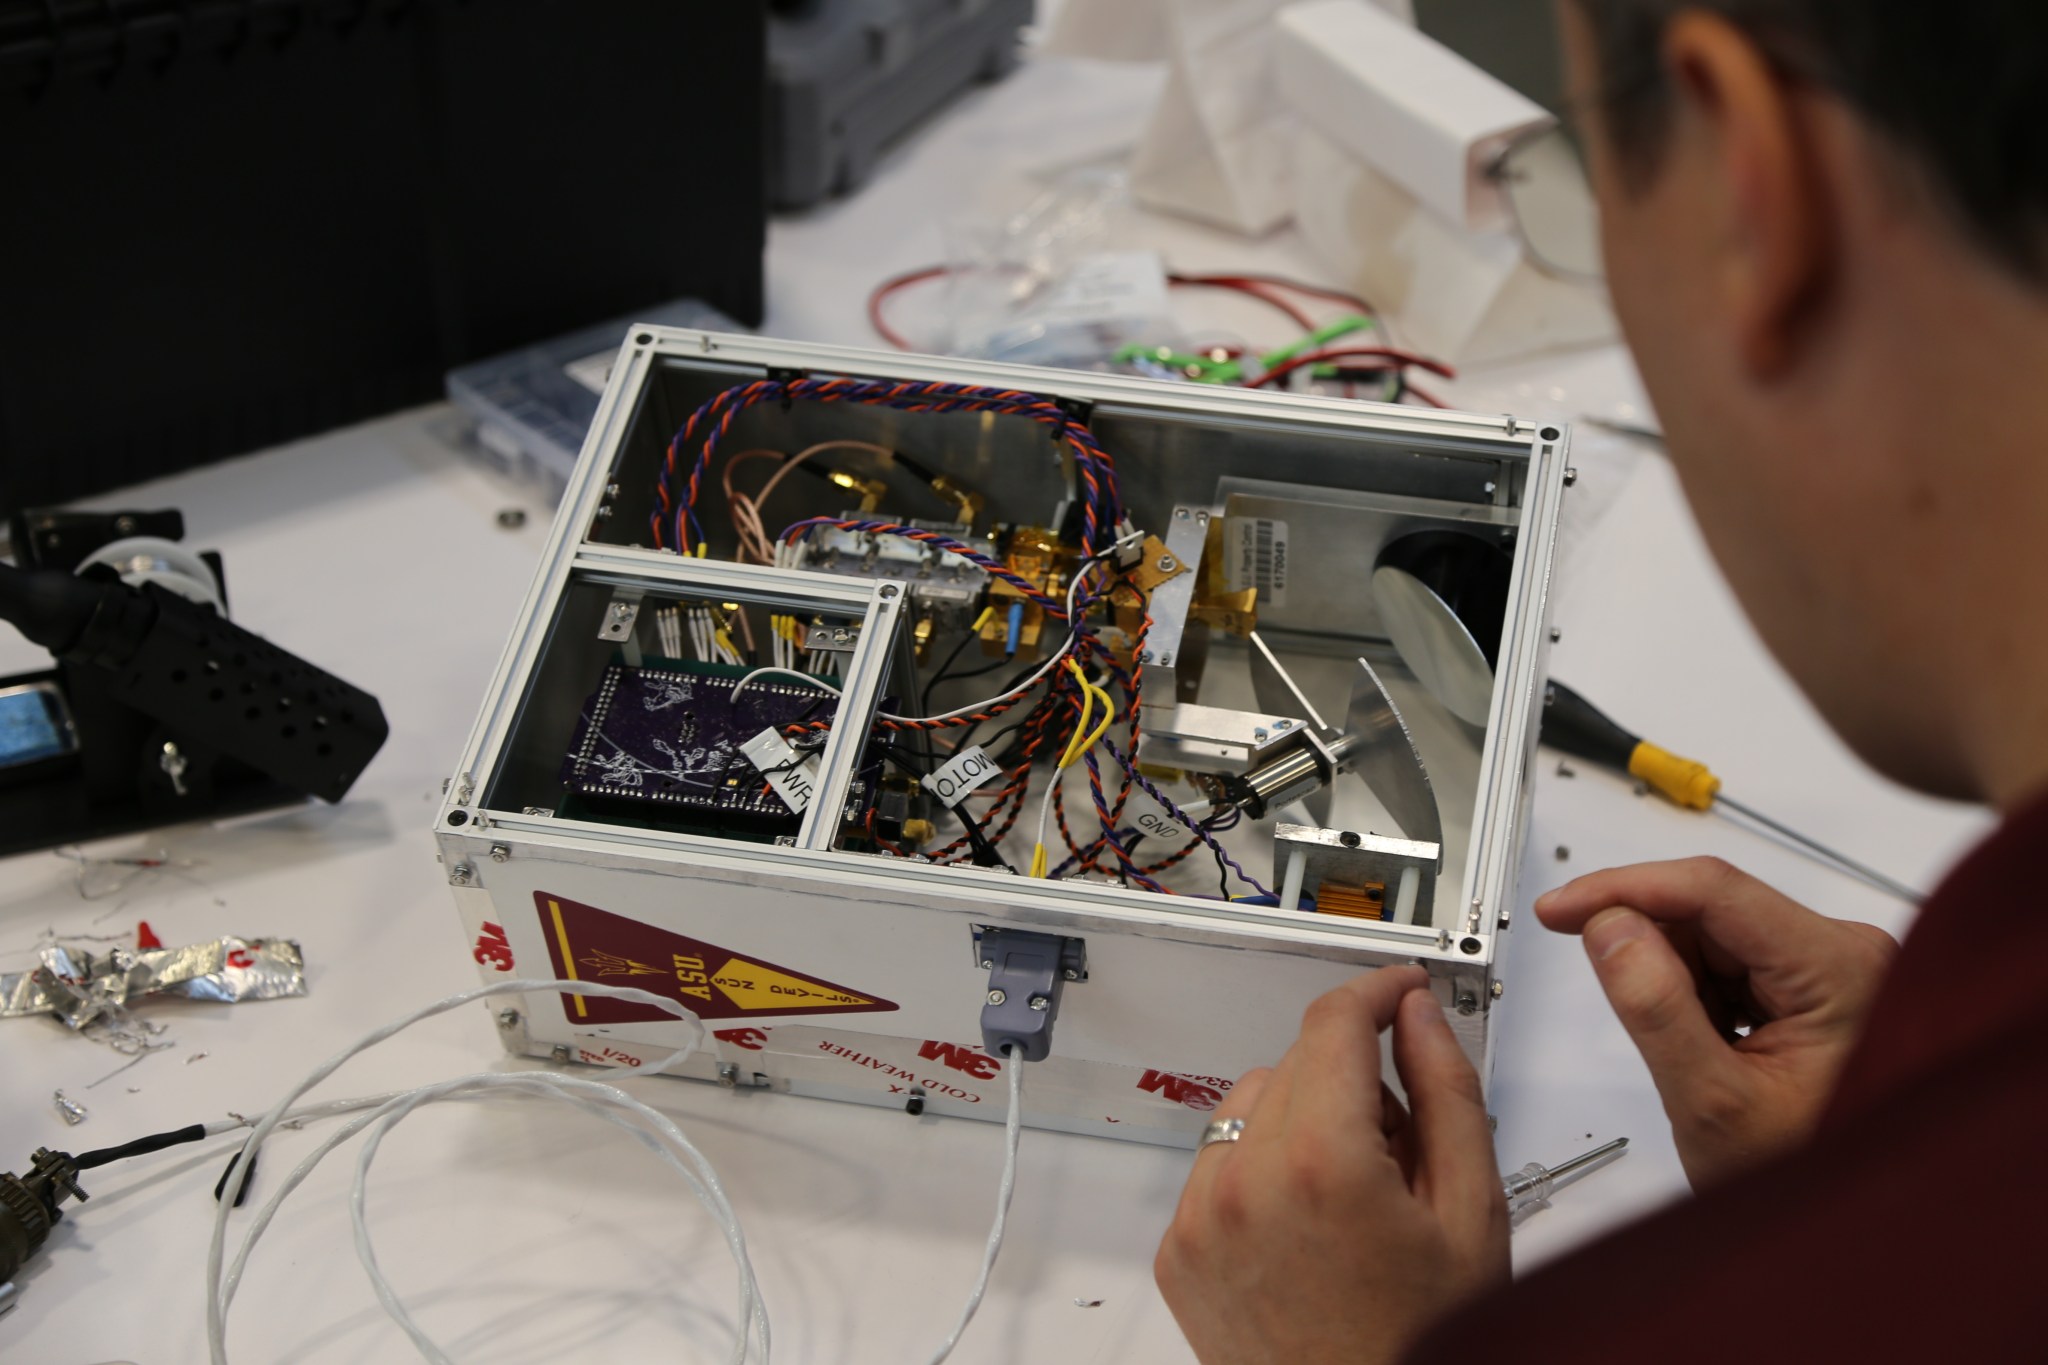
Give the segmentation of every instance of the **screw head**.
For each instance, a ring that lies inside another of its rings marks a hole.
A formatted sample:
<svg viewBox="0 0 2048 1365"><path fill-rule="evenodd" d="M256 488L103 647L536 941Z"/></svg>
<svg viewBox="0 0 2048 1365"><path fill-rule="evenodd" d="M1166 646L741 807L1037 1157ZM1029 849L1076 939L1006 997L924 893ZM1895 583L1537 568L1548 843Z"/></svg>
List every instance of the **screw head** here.
<svg viewBox="0 0 2048 1365"><path fill-rule="evenodd" d="M1049 998L1042 995L1035 995L1029 998L1029 1007L1035 1011L1043 1012L1049 1009L1050 1003Z"/></svg>
<svg viewBox="0 0 2048 1365"><path fill-rule="evenodd" d="M513 1029L519 1024L521 1017L517 1010L508 1008L498 1012L495 1020L501 1029Z"/></svg>
<svg viewBox="0 0 2048 1365"><path fill-rule="evenodd" d="M1005 991L999 988L990 990L987 997L987 1003L999 1006L1006 1002L1007 996Z"/></svg>
<svg viewBox="0 0 2048 1365"><path fill-rule="evenodd" d="M1158 662L1161 666L1170 667L1173 665L1175 656L1170 652L1159 654Z"/></svg>
<svg viewBox="0 0 2048 1365"><path fill-rule="evenodd" d="M503 863L508 861L511 855L511 851L507 845L495 844L490 848L490 856L494 862Z"/></svg>
<svg viewBox="0 0 2048 1365"><path fill-rule="evenodd" d="M1549 629L1549 638L1552 643L1557 643L1561 641L1562 634L1560 628L1554 626Z"/></svg>
<svg viewBox="0 0 2048 1365"><path fill-rule="evenodd" d="M1477 1012L1478 1004L1476 996L1470 993L1460 993L1456 999L1455 1008L1460 1015L1471 1015Z"/></svg>
<svg viewBox="0 0 2048 1365"><path fill-rule="evenodd" d="M474 869L470 864L464 862L455 864L450 870L450 881L455 884L467 884L474 875Z"/></svg>
<svg viewBox="0 0 2048 1365"><path fill-rule="evenodd" d="M985 959L980 962L980 967L985 970L990 970L993 966L992 960Z"/></svg>
<svg viewBox="0 0 2048 1365"><path fill-rule="evenodd" d="M1254 737L1256 741L1263 742L1269 738L1269 733L1267 729L1260 727L1254 729Z"/></svg>
<svg viewBox="0 0 2048 1365"><path fill-rule="evenodd" d="M571 1060L572 1056L570 1048L565 1045L558 1044L551 1049L550 1058L557 1063L565 1063Z"/></svg>
<svg viewBox="0 0 2048 1365"><path fill-rule="evenodd" d="M1177 569L1179 561L1173 556L1169 554L1160 557L1156 562L1156 567L1160 572L1171 573Z"/></svg>
<svg viewBox="0 0 2048 1365"><path fill-rule="evenodd" d="M1081 978L1078 969L1068 968L1063 971L1063 976L1066 981L1077 981Z"/></svg>
<svg viewBox="0 0 2048 1365"><path fill-rule="evenodd" d="M1281 731L1285 731L1292 728L1293 721L1288 719L1280 719L1275 724L1275 729Z"/></svg>
<svg viewBox="0 0 2048 1365"><path fill-rule="evenodd" d="M612 614L616 617L624 617L630 613L630 608L628 604L621 602L612 604Z"/></svg>
<svg viewBox="0 0 2048 1365"><path fill-rule="evenodd" d="M1498 1000L1503 998L1505 993L1505 985L1504 981L1497 979L1490 983L1490 994L1493 999Z"/></svg>
<svg viewBox="0 0 2048 1365"><path fill-rule="evenodd" d="M1574 467L1567 467L1564 473L1563 482L1565 487L1574 487L1578 479L1578 470Z"/></svg>

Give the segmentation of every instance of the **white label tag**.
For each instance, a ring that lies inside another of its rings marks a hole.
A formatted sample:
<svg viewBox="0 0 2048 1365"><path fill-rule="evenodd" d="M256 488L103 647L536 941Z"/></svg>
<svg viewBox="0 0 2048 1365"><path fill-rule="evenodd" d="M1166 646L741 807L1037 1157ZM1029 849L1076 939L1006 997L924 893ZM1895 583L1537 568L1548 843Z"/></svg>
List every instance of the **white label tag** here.
<svg viewBox="0 0 2048 1365"><path fill-rule="evenodd" d="M1261 606L1285 606L1288 577L1288 528L1285 522L1266 518L1234 517L1229 519L1226 529L1226 586L1232 593L1257 587Z"/></svg>
<svg viewBox="0 0 2048 1365"><path fill-rule="evenodd" d="M815 755L801 756L772 726L741 746L741 751L756 767L792 812L800 814L806 810L816 795L820 763Z"/></svg>
<svg viewBox="0 0 2048 1365"><path fill-rule="evenodd" d="M1148 838L1165 840L1175 844L1184 844L1195 837L1194 831L1170 813L1164 805L1141 788L1134 787L1126 806L1126 819ZM1208 803L1197 797L1190 797L1190 801L1182 804L1182 811L1198 821L1205 817L1209 809Z"/></svg>
<svg viewBox="0 0 2048 1365"><path fill-rule="evenodd" d="M976 745L956 755L935 771L922 779L922 785L949 808L957 806L961 800L995 776L1000 770L995 761L987 754L982 746Z"/></svg>

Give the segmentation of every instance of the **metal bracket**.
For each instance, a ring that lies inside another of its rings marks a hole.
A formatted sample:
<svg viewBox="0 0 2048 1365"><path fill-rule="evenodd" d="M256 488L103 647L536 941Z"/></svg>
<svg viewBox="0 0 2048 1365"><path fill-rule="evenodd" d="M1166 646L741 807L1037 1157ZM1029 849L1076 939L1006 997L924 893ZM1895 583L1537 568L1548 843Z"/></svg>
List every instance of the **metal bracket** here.
<svg viewBox="0 0 2048 1365"><path fill-rule="evenodd" d="M1170 708L1146 709L1143 755L1147 761L1209 772L1243 774L1307 732L1305 727L1292 716L1262 714L1183 702ZM1146 685L1150 685L1151 673L1146 672Z"/></svg>
<svg viewBox="0 0 2048 1365"><path fill-rule="evenodd" d="M597 638L614 642L622 642L632 638L641 606L639 599L620 596L614 598L605 614Z"/></svg>
<svg viewBox="0 0 2048 1365"><path fill-rule="evenodd" d="M975 934L976 961L989 972L981 1023L984 1047L991 1056L1008 1056L1011 1061L1039 1061L1049 1054L1053 1028L1066 982L1087 979L1084 940L1015 929L978 927Z"/></svg>
<svg viewBox="0 0 2048 1365"><path fill-rule="evenodd" d="M1441 851L1440 844L1319 828L1282 822L1274 830L1275 881L1280 887L1283 908L1297 908L1303 892L1313 894L1326 880L1360 886L1374 883L1384 888L1384 920L1393 923L1433 923L1433 908Z"/></svg>
<svg viewBox="0 0 2048 1365"><path fill-rule="evenodd" d="M860 635L860 628L858 624L834 626L814 625L809 628L805 643L808 650L851 654L858 644Z"/></svg>

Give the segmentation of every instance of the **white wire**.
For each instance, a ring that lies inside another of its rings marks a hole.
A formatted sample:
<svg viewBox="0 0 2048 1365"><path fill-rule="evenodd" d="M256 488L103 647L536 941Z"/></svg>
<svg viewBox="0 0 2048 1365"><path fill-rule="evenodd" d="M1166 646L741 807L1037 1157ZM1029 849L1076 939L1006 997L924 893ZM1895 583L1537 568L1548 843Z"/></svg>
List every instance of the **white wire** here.
<svg viewBox="0 0 2048 1365"><path fill-rule="evenodd" d="M1013 1045L1005 1047L1005 1064L1009 1074L1009 1105L1005 1127L1005 1159L998 1192L996 1212L976 1281L952 1330L931 1358L930 1365L940 1365L947 1360L979 1308L1005 1237L1007 1216L1015 1188L1021 1132L1023 1060L1017 1056Z"/></svg>
<svg viewBox="0 0 2048 1365"><path fill-rule="evenodd" d="M1061 647L1023 682L994 697L928 717L909 717L883 712L875 713L879 720L911 723L943 721L971 715L1025 694L1042 681L1069 655L1079 637L1076 604L1078 590L1096 561L1092 561L1074 576L1067 590L1066 603L1069 632ZM775 667L761 667L750 671L735 684L730 698L736 700L743 690L760 677L776 674L791 674L793 670ZM842 691L807 675L795 674L807 683L836 697L843 697ZM1131 536L1122 537L1112 546L1113 550L1143 535L1135 531Z"/></svg>
<svg viewBox="0 0 2048 1365"><path fill-rule="evenodd" d="M213 1365L226 1365L225 1324L251 1255L283 1204L329 1153L367 1127L371 1130L358 1156L349 1202L357 1256L388 1315L405 1331L422 1358L436 1365L453 1365L452 1360L416 1323L381 1271L367 1226L367 1182L370 1168L389 1130L423 1105L498 1091L518 1092L571 1104L630 1133L676 1172L723 1229L738 1272L738 1326L732 1365L744 1365L757 1336L763 1365L770 1358L770 1324L736 1215L711 1164L671 1120L617 1087L598 1081L551 1072L473 1073L403 1092L290 1107L299 1098L356 1055L421 1020L497 994L560 993L613 998L654 1005L693 1026L689 1043L645 1070L656 1074L680 1063L701 1044L705 1031L695 1015L675 1001L643 990L585 982L514 979L443 999L365 1036L316 1068L257 1121L238 1115L206 1125L209 1136L247 1126L254 1129L223 1181L224 1192L240 1189L260 1147L278 1127L355 1112L355 1116L304 1158L256 1214L230 1266L223 1272L227 1222L236 1200L229 1193L218 1202L207 1261L207 1331ZM1009 1104L1005 1122L1005 1153L994 1218L976 1279L952 1329L931 1358L931 1365L947 1361L979 1309L1004 1240L1017 1177L1022 1121L1023 1061L1007 1046Z"/></svg>
<svg viewBox="0 0 2048 1365"><path fill-rule="evenodd" d="M642 1142L658 1148L722 1227L735 1260L738 1279L739 1325L732 1361L743 1365L755 1334L760 1336L762 1362L769 1358L769 1323L738 1221L709 1162L669 1119L613 1086L554 1073L479 1073L397 1094L342 1128L305 1159L258 1215L235 1258L232 1278L223 1284L223 1264L231 1197L219 1201L207 1259L208 1343L213 1365L226 1365L225 1331L228 1312L250 1253L282 1202L326 1154L366 1125L380 1124L359 1161L352 1201L356 1224L358 1253L386 1310L407 1331L425 1359L438 1363L449 1359L415 1325L378 1269L361 1214L368 1165L384 1132L422 1104L494 1089L544 1094L630 1128ZM701 1042L705 1032L694 1014L670 998L634 988L584 982L513 979L440 1000L371 1033L314 1069L260 1119L230 1169L223 1188L238 1189L264 1140L293 1115L292 1104L353 1057L420 1020L502 993L561 993L623 999L654 1006L692 1025L690 1042L647 1070L657 1073L684 1060ZM311 1108L339 1113L368 1101L340 1101Z"/></svg>

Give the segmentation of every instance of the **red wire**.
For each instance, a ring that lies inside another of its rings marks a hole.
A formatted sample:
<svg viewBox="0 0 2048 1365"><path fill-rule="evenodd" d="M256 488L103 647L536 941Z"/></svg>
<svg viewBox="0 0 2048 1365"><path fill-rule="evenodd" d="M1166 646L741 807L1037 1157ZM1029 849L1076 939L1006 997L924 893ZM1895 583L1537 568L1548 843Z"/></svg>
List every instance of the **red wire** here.
<svg viewBox="0 0 2048 1365"><path fill-rule="evenodd" d="M1279 311L1304 332L1315 330L1315 319L1274 290L1282 288L1346 304L1364 313L1373 310L1355 295L1271 276L1233 275L1187 275L1169 274L1168 283L1176 287L1202 287L1226 289L1246 295ZM905 272L885 280L870 293L867 305L868 319L875 333L892 346L903 351L916 349L910 341L888 323L882 307L888 298L905 288L953 273L953 266L936 265Z"/></svg>
<svg viewBox="0 0 2048 1365"><path fill-rule="evenodd" d="M1355 311L1377 315L1369 302L1355 294L1273 275L1251 273L1189 274L1174 272L1167 277L1174 287L1203 287L1229 289L1268 304L1306 331L1314 331L1314 319L1274 290L1285 290L1347 306ZM1449 367L1424 356L1388 348L1336 348L1304 354L1263 374L1249 386L1264 387L1302 367L1339 359L1377 359L1390 362L1390 367L1418 367L1452 380L1456 373ZM871 292L867 304L868 319L875 333L897 350L915 350L914 345L887 322L882 305L900 290L954 273L950 265L935 265L908 271L886 279ZM1449 405L1429 392L1407 382L1405 391L1424 403L1439 409Z"/></svg>
<svg viewBox="0 0 2048 1365"><path fill-rule="evenodd" d="M1346 359L1370 359L1384 361L1398 367L1415 366L1448 379L1456 379L1455 370L1441 362L1414 353L1386 348L1363 348L1335 347L1305 353L1267 371L1247 386L1254 388L1267 387L1295 371L1311 366ZM1425 394L1417 394L1427 402L1435 402Z"/></svg>
<svg viewBox="0 0 2048 1365"><path fill-rule="evenodd" d="M1312 297L1343 304L1355 312L1377 314L1378 310L1362 297L1347 291L1325 287L1276 275L1244 272L1230 272L1222 275L1188 275L1182 277L1192 282L1223 280L1252 283L1285 289Z"/></svg>
<svg viewBox="0 0 2048 1365"><path fill-rule="evenodd" d="M1225 289L1238 292L1267 304L1286 316L1304 332L1313 331L1316 325L1313 319L1287 299L1265 287L1263 283L1242 276L1207 275L1199 276L1168 274L1168 284L1177 287L1200 287Z"/></svg>
<svg viewBox="0 0 2048 1365"><path fill-rule="evenodd" d="M889 344L897 349L907 351L915 349L911 342L889 325L883 314L882 305L887 298L906 287L950 274L953 268L946 265L937 265L906 272L885 280L872 291L867 302L868 319L874 331Z"/></svg>

